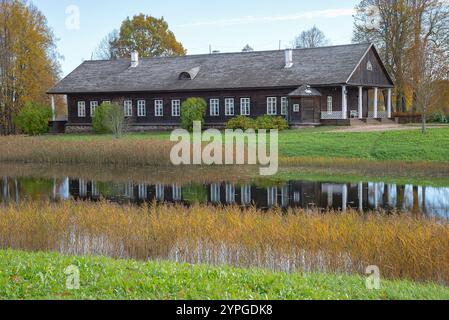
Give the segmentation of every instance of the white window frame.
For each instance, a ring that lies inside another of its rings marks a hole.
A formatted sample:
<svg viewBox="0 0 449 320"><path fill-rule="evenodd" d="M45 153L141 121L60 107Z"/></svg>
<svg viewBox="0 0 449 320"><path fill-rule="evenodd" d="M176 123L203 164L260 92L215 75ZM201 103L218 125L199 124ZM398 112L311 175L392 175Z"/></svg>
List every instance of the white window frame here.
<svg viewBox="0 0 449 320"><path fill-rule="evenodd" d="M281 115L285 115L284 116L288 115L288 97L282 97L281 100Z"/></svg>
<svg viewBox="0 0 449 320"><path fill-rule="evenodd" d="M155 116L158 117L163 117L164 115L164 104L162 99L158 99L154 101L155 112Z"/></svg>
<svg viewBox="0 0 449 320"><path fill-rule="evenodd" d="M367 64L367 70L369 71L373 71L373 65L371 61L368 61Z"/></svg>
<svg viewBox="0 0 449 320"><path fill-rule="evenodd" d="M180 117L181 113L181 100L177 99L179 100L172 100L171 104L172 106L172 117Z"/></svg>
<svg viewBox="0 0 449 320"><path fill-rule="evenodd" d="M86 105L85 101L78 101L77 105L78 111L78 117L80 118L82 118L86 117Z"/></svg>
<svg viewBox="0 0 449 320"><path fill-rule="evenodd" d="M267 97L267 115L271 115L272 116L277 115L277 97Z"/></svg>
<svg viewBox="0 0 449 320"><path fill-rule="evenodd" d="M137 103L137 116L140 117L146 117L146 101L144 100L138 100Z"/></svg>
<svg viewBox="0 0 449 320"><path fill-rule="evenodd" d="M111 102L110 100L104 100L103 99L102 104L109 104L110 106Z"/></svg>
<svg viewBox="0 0 449 320"><path fill-rule="evenodd" d="M127 117L132 117L133 115L133 105L132 100L125 100L124 103L124 116Z"/></svg>
<svg viewBox="0 0 449 320"><path fill-rule="evenodd" d="M220 115L220 99L210 99L210 116L215 117L221 116Z"/></svg>
<svg viewBox="0 0 449 320"><path fill-rule="evenodd" d="M235 114L235 99L233 98L226 98L225 101L225 116L234 116Z"/></svg>
<svg viewBox="0 0 449 320"><path fill-rule="evenodd" d="M90 104L90 116L93 117L95 113L96 109L99 106L98 101L91 101Z"/></svg>
<svg viewBox="0 0 449 320"><path fill-rule="evenodd" d="M294 104L293 107L293 112L298 113L300 112L300 104Z"/></svg>
<svg viewBox="0 0 449 320"><path fill-rule="evenodd" d="M331 96L327 96L327 112L328 114L332 114L333 112L333 97Z"/></svg>
<svg viewBox="0 0 449 320"><path fill-rule="evenodd" d="M241 98L240 101L240 114L244 116L250 116L251 114L251 99L249 98Z"/></svg>

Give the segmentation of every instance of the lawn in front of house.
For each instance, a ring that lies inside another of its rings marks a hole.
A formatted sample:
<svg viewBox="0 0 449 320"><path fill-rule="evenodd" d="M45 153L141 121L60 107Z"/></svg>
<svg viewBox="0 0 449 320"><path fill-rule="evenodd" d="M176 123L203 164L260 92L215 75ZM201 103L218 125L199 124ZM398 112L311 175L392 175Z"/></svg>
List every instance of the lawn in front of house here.
<svg viewBox="0 0 449 320"><path fill-rule="evenodd" d="M341 158L351 158L375 160L433 161L449 162L449 128L430 128L426 134L422 134L419 130L408 130L377 132L339 132L334 128L323 127L318 128L295 130L286 130L279 134L280 157L318 157ZM109 135L84 135L74 135L46 136L39 138L48 140L65 142L76 141L98 141L114 139ZM123 138L129 141L140 141L169 140L171 132L152 132L150 133L130 133Z"/></svg>

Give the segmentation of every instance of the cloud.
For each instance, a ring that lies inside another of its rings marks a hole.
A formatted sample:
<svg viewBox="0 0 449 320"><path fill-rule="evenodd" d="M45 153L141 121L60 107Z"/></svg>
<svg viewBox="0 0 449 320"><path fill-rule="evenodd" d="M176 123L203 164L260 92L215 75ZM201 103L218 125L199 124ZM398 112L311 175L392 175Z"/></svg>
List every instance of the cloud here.
<svg viewBox="0 0 449 320"><path fill-rule="evenodd" d="M325 10L307 11L299 13L286 15L258 17L254 16L248 16L230 19L213 20L205 21L198 21L190 23L179 25L176 27L201 27L199 26L219 27L239 25L245 24L264 23L284 21L290 21L306 19L323 18L333 18L338 17L351 16L355 14L355 9L351 8L346 9L342 8L343 9L331 9Z"/></svg>

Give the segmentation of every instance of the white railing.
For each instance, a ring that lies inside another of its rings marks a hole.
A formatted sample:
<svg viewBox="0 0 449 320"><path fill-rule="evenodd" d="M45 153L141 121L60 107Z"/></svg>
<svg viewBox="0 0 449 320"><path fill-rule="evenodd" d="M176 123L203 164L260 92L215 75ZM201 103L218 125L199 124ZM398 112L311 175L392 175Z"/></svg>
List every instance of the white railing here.
<svg viewBox="0 0 449 320"><path fill-rule="evenodd" d="M376 117L377 119L388 118L388 112L386 111L378 111L377 113L377 117ZM374 118L374 116L375 116L373 111L370 111L368 114L368 118Z"/></svg>
<svg viewBox="0 0 449 320"><path fill-rule="evenodd" d="M324 120L328 120L343 119L343 112L341 111L336 111L334 112L322 112L321 115L321 119Z"/></svg>

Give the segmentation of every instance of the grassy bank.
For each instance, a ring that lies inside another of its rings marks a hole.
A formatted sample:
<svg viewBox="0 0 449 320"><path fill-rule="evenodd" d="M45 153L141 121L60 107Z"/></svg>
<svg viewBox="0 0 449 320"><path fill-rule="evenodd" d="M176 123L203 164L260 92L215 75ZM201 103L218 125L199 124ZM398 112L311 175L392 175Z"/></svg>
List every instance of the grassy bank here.
<svg viewBox="0 0 449 320"><path fill-rule="evenodd" d="M368 265L379 265L384 277L391 279L410 279L416 281L449 284L449 252L449 223L411 214L389 216L377 214L361 215L350 210L346 213L292 210L286 215L276 210L265 212L252 208L196 206L190 207L168 205L144 207L121 206L103 202L96 203L70 202L51 204L31 202L0 207L0 248L52 251L78 255L90 254L124 258L173 260L192 263L225 264L246 267L263 267L278 271L325 272L363 274Z"/></svg>
<svg viewBox="0 0 449 320"><path fill-rule="evenodd" d="M413 162L449 162L449 128L437 128L429 129L426 135L421 134L418 130L356 133L350 132L326 131L330 129L321 128L281 132L279 138L280 155L283 161L287 162L291 159L324 158L331 159L360 159L374 161L382 161L391 160ZM158 132L145 134L130 134L123 139L118 141L107 135L76 135L33 137L0 137L0 161L14 161L62 163L81 163L154 165L169 164L170 151L173 144L169 142L169 133Z"/></svg>
<svg viewBox="0 0 449 320"><path fill-rule="evenodd" d="M258 269L242 269L227 267L215 267L203 265L192 265L163 262L150 262L146 263L127 260L116 260L105 258L63 256L53 253L28 253L8 250L0 252L0 299L186 299L235 299L239 300L268 299L289 299L293 300L304 299L449 299L449 288L432 285L422 285L406 281L381 281L381 290L367 290L364 278L357 276L343 276L327 274L297 274L275 273ZM66 286L67 276L63 271L69 266L79 267L80 277L80 290L68 290Z"/></svg>

